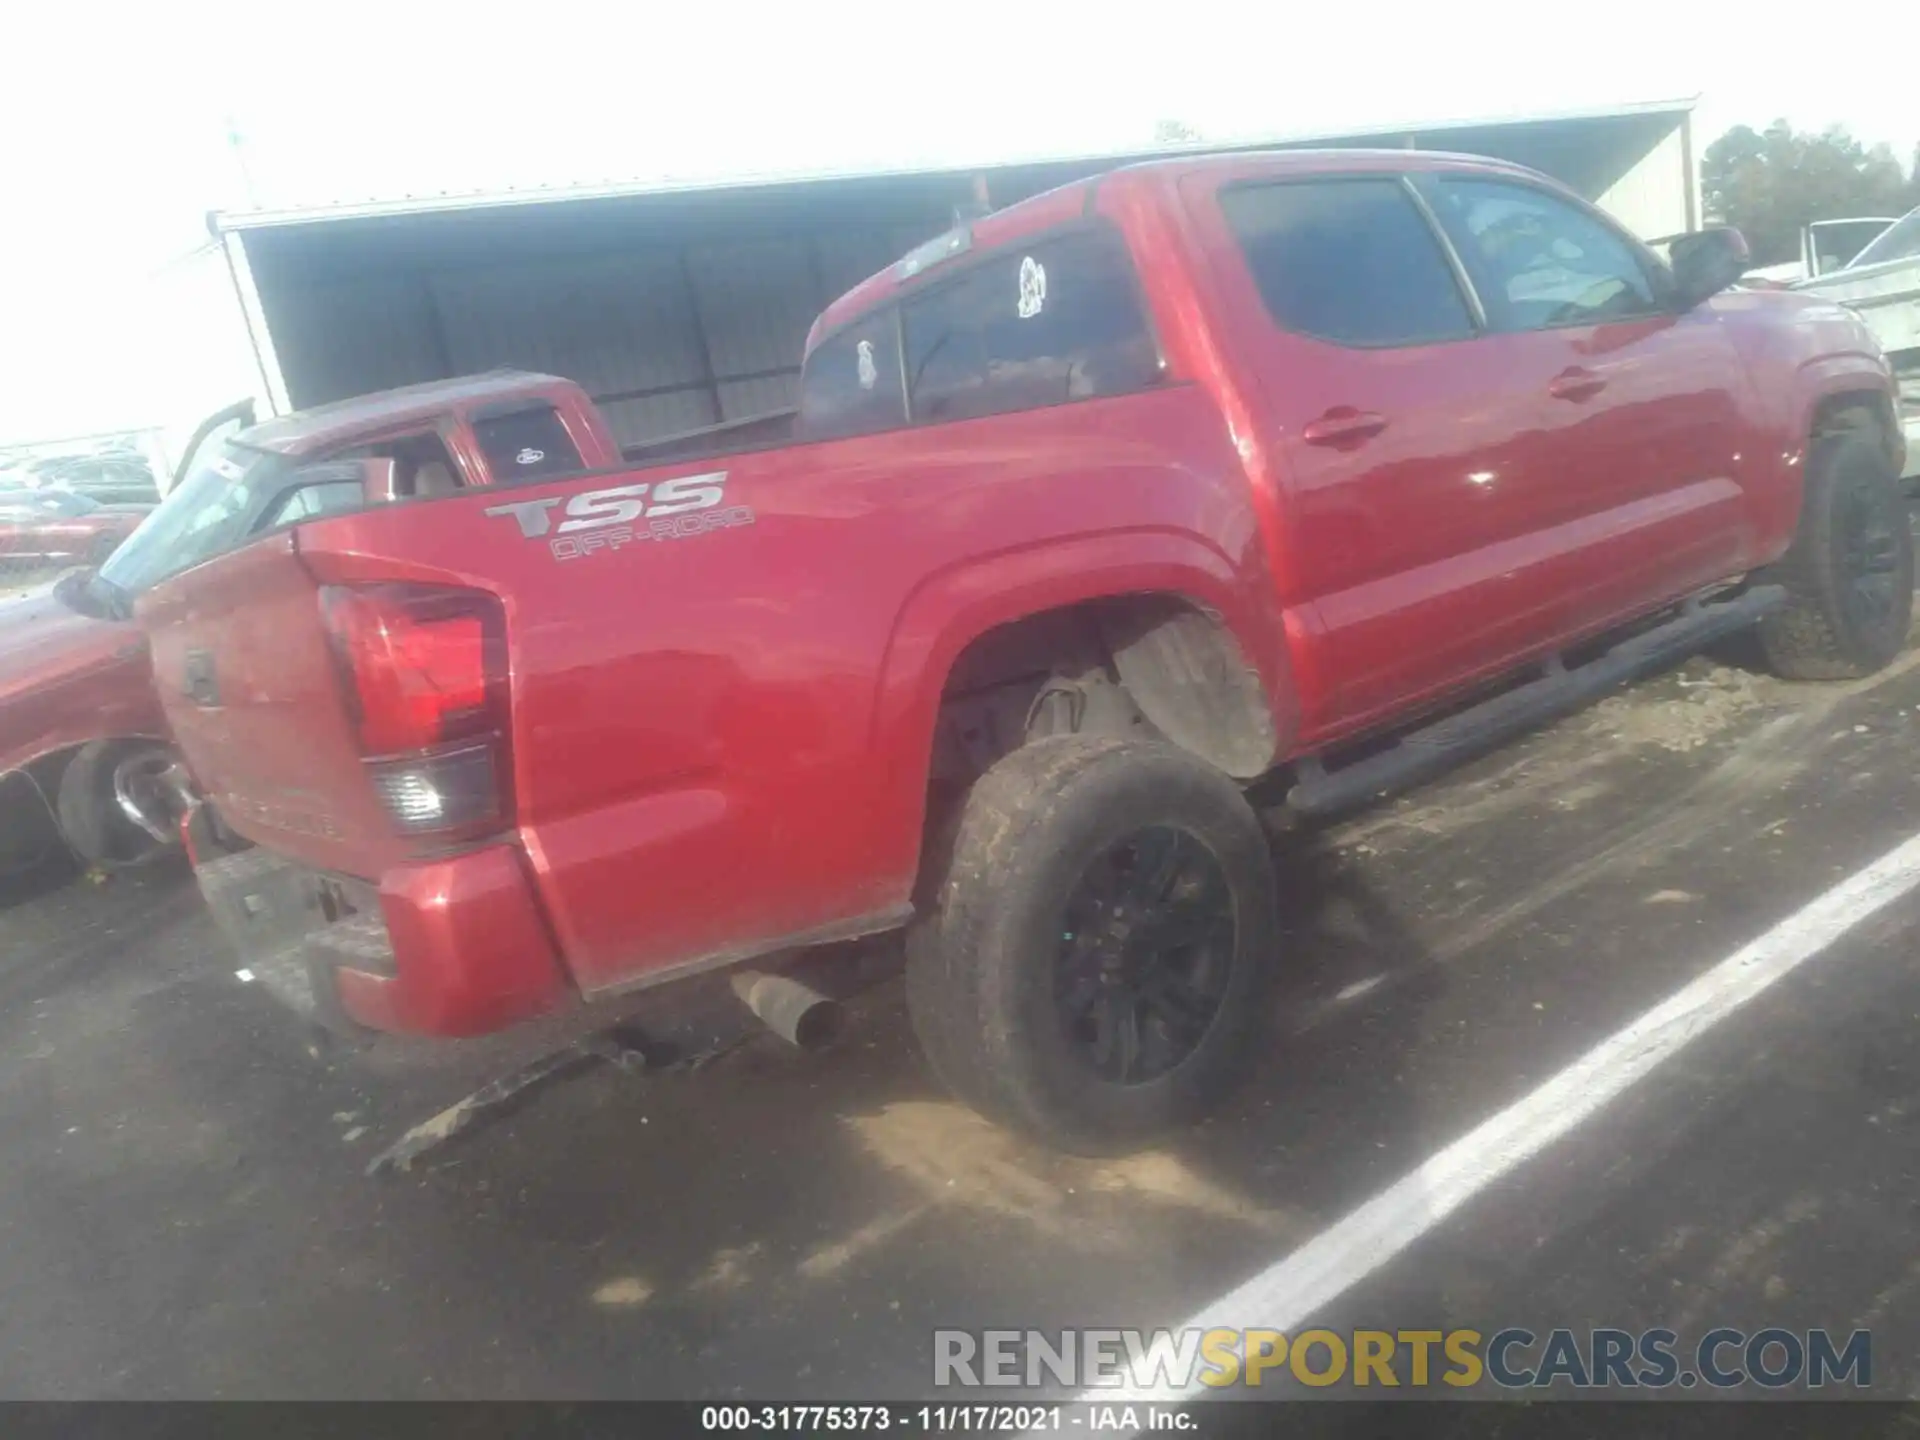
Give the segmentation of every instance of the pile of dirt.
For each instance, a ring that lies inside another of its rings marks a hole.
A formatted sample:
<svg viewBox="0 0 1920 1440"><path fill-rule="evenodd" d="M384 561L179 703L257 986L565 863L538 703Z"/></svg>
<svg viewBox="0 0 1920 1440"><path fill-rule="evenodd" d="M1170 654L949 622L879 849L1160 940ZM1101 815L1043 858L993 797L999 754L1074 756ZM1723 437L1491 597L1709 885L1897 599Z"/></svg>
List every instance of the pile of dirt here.
<svg viewBox="0 0 1920 1440"><path fill-rule="evenodd" d="M1713 665L1665 679L1657 685L1612 696L1594 706L1587 716L1588 730L1594 737L1629 746L1652 746L1673 752L1688 752L1710 744L1749 714L1772 703L1768 690L1773 681L1746 671Z"/></svg>

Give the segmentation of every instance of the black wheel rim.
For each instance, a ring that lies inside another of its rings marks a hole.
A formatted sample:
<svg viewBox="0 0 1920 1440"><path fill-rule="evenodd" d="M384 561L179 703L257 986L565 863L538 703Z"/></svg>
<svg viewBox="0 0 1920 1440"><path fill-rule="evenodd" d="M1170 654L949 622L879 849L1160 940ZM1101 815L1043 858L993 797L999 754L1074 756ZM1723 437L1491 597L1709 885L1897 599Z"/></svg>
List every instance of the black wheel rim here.
<svg viewBox="0 0 1920 1440"><path fill-rule="evenodd" d="M1840 553L1842 601L1855 624L1871 632L1885 629L1895 617L1900 539L1896 527L1904 521L1874 495L1857 491L1850 492L1835 521Z"/></svg>
<svg viewBox="0 0 1920 1440"><path fill-rule="evenodd" d="M1231 969L1237 935L1230 888L1220 862L1206 846L1187 832L1170 827L1153 827L1136 832L1111 846L1090 863L1068 897L1054 971L1054 998L1058 1016L1074 1057L1102 1080L1119 1085L1144 1085L1173 1071L1197 1050L1220 1013Z"/></svg>

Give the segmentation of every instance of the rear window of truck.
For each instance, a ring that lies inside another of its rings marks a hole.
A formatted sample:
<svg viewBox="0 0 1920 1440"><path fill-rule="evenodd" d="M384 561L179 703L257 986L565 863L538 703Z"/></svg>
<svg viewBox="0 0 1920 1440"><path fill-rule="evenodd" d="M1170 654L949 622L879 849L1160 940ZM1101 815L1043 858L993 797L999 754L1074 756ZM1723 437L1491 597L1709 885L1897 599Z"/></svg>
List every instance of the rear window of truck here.
<svg viewBox="0 0 1920 1440"><path fill-rule="evenodd" d="M1118 236L1098 228L1045 237L995 255L834 335L813 350L803 374L799 429L810 438L871 432L913 423L941 423L1127 393L1156 384L1163 369L1126 249Z"/></svg>
<svg viewBox="0 0 1920 1440"><path fill-rule="evenodd" d="M1141 305L1130 262L1120 238L1104 230L1088 230L1036 241L1031 247L1005 251L903 305L909 407L915 422L949 421L1126 393L1153 385L1161 372L1158 350Z"/></svg>
<svg viewBox="0 0 1920 1440"><path fill-rule="evenodd" d="M825 439L898 428L907 422L898 345L899 322L896 308L889 307L850 326L818 345L805 362L797 430L806 439Z"/></svg>
<svg viewBox="0 0 1920 1440"><path fill-rule="evenodd" d="M1466 338L1474 329L1465 299L1433 231L1397 177L1344 179L1237 186L1220 192L1220 204L1272 320L1285 330L1354 347L1410 346Z"/></svg>
<svg viewBox="0 0 1920 1440"><path fill-rule="evenodd" d="M584 468L579 453L554 407L539 404L474 418L474 433L494 483L508 483L577 472Z"/></svg>

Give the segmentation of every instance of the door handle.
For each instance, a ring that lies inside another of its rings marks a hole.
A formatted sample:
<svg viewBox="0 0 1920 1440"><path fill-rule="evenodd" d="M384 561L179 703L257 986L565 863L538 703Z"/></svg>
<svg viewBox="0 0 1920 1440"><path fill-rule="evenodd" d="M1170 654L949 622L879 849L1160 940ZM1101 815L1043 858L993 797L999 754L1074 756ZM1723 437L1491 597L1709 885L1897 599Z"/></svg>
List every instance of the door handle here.
<svg viewBox="0 0 1920 1440"><path fill-rule="evenodd" d="M1548 391L1553 397L1577 402L1588 399L1602 391L1608 383L1602 376L1580 367L1570 367L1549 382Z"/></svg>
<svg viewBox="0 0 1920 1440"><path fill-rule="evenodd" d="M1347 406L1338 406L1330 410L1304 427L1301 433L1304 443L1319 445L1339 445L1363 441L1381 432L1388 424L1385 417L1373 412L1359 411Z"/></svg>

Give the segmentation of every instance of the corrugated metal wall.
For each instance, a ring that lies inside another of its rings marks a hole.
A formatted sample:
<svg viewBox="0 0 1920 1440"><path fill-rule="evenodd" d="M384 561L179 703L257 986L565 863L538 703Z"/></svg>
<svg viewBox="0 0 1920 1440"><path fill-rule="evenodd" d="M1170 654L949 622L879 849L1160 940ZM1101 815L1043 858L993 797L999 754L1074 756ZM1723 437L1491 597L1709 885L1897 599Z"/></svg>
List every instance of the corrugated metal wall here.
<svg viewBox="0 0 1920 1440"><path fill-rule="evenodd" d="M807 328L828 301L941 228L933 219L919 224L824 230L781 239L637 248L629 252L539 257L313 280L276 291L272 323L292 402L298 408L387 387L508 365L574 378L597 399L621 443L632 443L788 407L796 402L799 363Z"/></svg>

